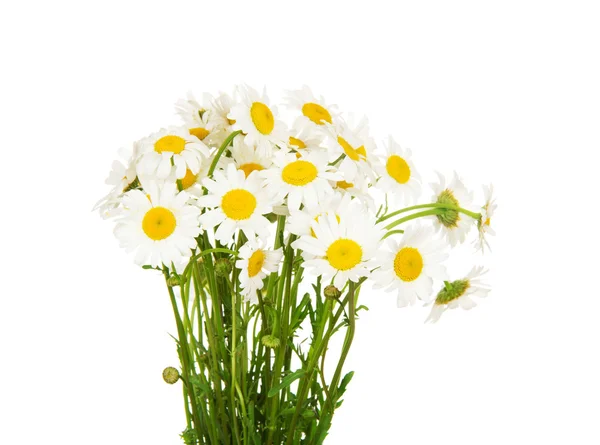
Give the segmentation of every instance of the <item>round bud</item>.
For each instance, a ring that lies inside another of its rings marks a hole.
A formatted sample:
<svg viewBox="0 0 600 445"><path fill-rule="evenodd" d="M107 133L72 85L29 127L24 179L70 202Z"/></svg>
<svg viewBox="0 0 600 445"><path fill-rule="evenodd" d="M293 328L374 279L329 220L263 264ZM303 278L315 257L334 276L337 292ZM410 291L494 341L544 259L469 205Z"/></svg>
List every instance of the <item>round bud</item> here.
<svg viewBox="0 0 600 445"><path fill-rule="evenodd" d="M165 382L169 384L174 384L179 380L180 376L179 372L176 368L172 367L168 367L166 368L165 368L162 375Z"/></svg>
<svg viewBox="0 0 600 445"><path fill-rule="evenodd" d="M175 275L171 275L167 280L167 284L171 287L183 285L184 281L183 277Z"/></svg>
<svg viewBox="0 0 600 445"><path fill-rule="evenodd" d="M263 344L264 345L269 348L275 348L279 347L280 343L280 339L272 335L264 335L261 340Z"/></svg>
<svg viewBox="0 0 600 445"><path fill-rule="evenodd" d="M325 297L328 298L336 299L340 297L341 296L341 292L336 287L332 285L329 285L325 287L324 292Z"/></svg>
<svg viewBox="0 0 600 445"><path fill-rule="evenodd" d="M221 258L215 261L215 271L216 275L222 277L228 277L232 270L232 266L230 260L226 258Z"/></svg>

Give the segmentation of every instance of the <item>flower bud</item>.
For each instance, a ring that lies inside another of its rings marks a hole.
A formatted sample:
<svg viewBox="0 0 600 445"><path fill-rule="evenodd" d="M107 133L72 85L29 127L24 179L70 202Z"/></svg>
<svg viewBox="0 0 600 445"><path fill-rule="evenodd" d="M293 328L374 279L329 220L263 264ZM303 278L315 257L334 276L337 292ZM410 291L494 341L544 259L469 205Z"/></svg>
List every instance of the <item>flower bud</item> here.
<svg viewBox="0 0 600 445"><path fill-rule="evenodd" d="M325 287L324 292L325 297L328 298L336 299L340 297L341 296L341 292L333 285L329 285Z"/></svg>
<svg viewBox="0 0 600 445"><path fill-rule="evenodd" d="M185 281L183 277L181 276L175 275L171 275L167 280L167 282L168 286L172 287L177 286L181 286Z"/></svg>
<svg viewBox="0 0 600 445"><path fill-rule="evenodd" d="M273 335L264 335L261 340L263 344L267 347L271 348L275 348L279 347L280 343L280 342L279 338L278 338Z"/></svg>
<svg viewBox="0 0 600 445"><path fill-rule="evenodd" d="M169 384L174 384L179 380L180 376L179 372L176 368L172 367L168 367L166 368L165 368L162 375L165 382Z"/></svg>
<svg viewBox="0 0 600 445"><path fill-rule="evenodd" d="M436 215L439 222L443 225L448 228L452 228L456 227L459 220L459 213L457 210L440 208L440 214ZM446 189L441 193L440 193L437 199L437 204L443 204L455 206L459 206L458 200L454 196L450 189Z"/></svg>
<svg viewBox="0 0 600 445"><path fill-rule="evenodd" d="M228 277L232 270L232 266L230 260L226 258L221 258L217 260L216 260L214 268L215 268L215 272L217 276L222 277Z"/></svg>
<svg viewBox="0 0 600 445"><path fill-rule="evenodd" d="M444 282L445 286L438 294L435 301L435 304L440 305L446 304L462 296L469 287L470 285L469 280L455 280L457 281L450 282L446 281Z"/></svg>

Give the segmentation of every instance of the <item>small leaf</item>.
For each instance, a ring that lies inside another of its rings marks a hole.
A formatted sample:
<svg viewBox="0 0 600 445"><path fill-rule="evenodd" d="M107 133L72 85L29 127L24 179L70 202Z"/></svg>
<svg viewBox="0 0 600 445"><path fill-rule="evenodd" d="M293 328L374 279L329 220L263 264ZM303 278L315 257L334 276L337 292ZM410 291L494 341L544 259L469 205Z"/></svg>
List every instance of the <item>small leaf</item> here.
<svg viewBox="0 0 600 445"><path fill-rule="evenodd" d="M272 397L276 394L281 390L289 386L297 379L302 377L306 372L304 369L299 369L293 373L288 375L281 380L280 384L270 389L268 393L268 397Z"/></svg>

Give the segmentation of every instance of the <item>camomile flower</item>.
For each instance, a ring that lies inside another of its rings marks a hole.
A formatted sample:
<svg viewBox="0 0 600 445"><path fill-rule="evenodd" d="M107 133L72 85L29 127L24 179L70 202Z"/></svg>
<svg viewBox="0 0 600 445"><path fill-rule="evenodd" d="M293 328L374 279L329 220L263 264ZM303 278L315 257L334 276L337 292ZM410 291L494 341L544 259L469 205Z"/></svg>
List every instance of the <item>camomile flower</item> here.
<svg viewBox="0 0 600 445"><path fill-rule="evenodd" d="M271 166L272 162L271 158L262 155L253 147L246 144L243 138L239 137L234 139L232 148L230 150L234 164L236 168L243 171L247 178L253 171L261 171L267 169Z"/></svg>
<svg viewBox="0 0 600 445"><path fill-rule="evenodd" d="M343 220L337 221L336 215L329 213L310 223L315 235L304 235L292 243L292 247L302 250L304 260L303 267L310 270L315 276L320 276L327 281L332 280L335 287L342 290L348 280L358 282L360 278L368 276L374 265L374 259L378 249L383 232L375 223L374 219L366 215L349 221Z"/></svg>
<svg viewBox="0 0 600 445"><path fill-rule="evenodd" d="M446 281L443 289L438 293L426 322L436 323L445 310L450 309L462 308L468 310L476 306L476 304L471 297L486 297L490 291L489 287L480 280L481 276L487 273L481 266L473 268L465 278L451 282Z"/></svg>
<svg viewBox="0 0 600 445"><path fill-rule="evenodd" d="M321 146L323 139L313 127L309 126L305 126L301 127L295 126L292 131L293 136L290 136L288 145L290 149L294 150L298 158L307 153L313 151L325 151L325 148Z"/></svg>
<svg viewBox="0 0 600 445"><path fill-rule="evenodd" d="M384 158L385 163L385 167L379 169L380 176L377 182L377 187L394 197L396 203L405 202L411 204L417 200L421 192L421 181L420 176L416 170L412 161L411 150L407 148L403 148L390 136L385 144L386 154Z"/></svg>
<svg viewBox="0 0 600 445"><path fill-rule="evenodd" d="M293 153L278 152L273 159L274 166L260 173L265 179L265 187L271 191L276 201L280 203L287 195L287 203L290 210L300 209L301 204L307 205L314 205L321 201L325 196L332 193L332 187L329 181L342 180L341 175L333 171L332 167L328 166L326 153L314 151L297 158Z"/></svg>
<svg viewBox="0 0 600 445"><path fill-rule="evenodd" d="M271 202L262 185L262 181L257 174L251 174L247 178L242 170L237 170L233 164L229 164L225 172L215 171L213 175L213 179L207 178L203 180L203 184L208 190L208 194L198 198L198 206L206 208L212 208L201 215L200 222L205 230L217 227L215 238L224 245L229 244L240 228L249 240L257 234L263 238L268 236L270 222L263 215L273 212Z"/></svg>
<svg viewBox="0 0 600 445"><path fill-rule="evenodd" d="M234 99L228 94L220 91L219 94L211 100L211 109L213 113L212 119L218 127L227 134L232 132L232 126L236 122L228 117L228 116L235 103Z"/></svg>
<svg viewBox="0 0 600 445"><path fill-rule="evenodd" d="M139 186L139 181L137 180L136 167L134 160L134 155L136 148L135 143L133 152L123 148L118 151L119 157L127 162L124 164L118 160L113 161L110 172L105 181L106 184L112 186L110 192L98 201L91 210L98 211L103 219L105 219L116 216L122 209L119 207L121 195L127 191Z"/></svg>
<svg viewBox="0 0 600 445"><path fill-rule="evenodd" d="M446 244L442 241L434 237L434 232L432 228L417 225L406 228L399 243L389 238L388 244L390 251L380 251L377 263L380 267L371 274L375 283L374 288L385 288L387 292L397 291L397 307L403 307L414 304L417 298L429 303L433 288L433 279L446 280L446 271L442 263L448 256L445 252Z"/></svg>
<svg viewBox="0 0 600 445"><path fill-rule="evenodd" d="M183 120L190 134L195 136L205 144L211 146L219 146L226 138L221 117L211 108L213 101L212 97L207 93L203 93L201 101L198 101L191 92L188 92L187 98L178 100L175 105L176 111Z"/></svg>
<svg viewBox="0 0 600 445"><path fill-rule="evenodd" d="M372 211L376 211L376 206L374 198L370 194L368 180L364 177L359 175L351 182L344 180L336 181L333 187L335 191L343 195L347 195L360 201Z"/></svg>
<svg viewBox="0 0 600 445"><path fill-rule="evenodd" d="M325 124L337 124L338 114L336 110L337 106L327 105L323 97L317 99L308 86L304 85L301 89L292 91L287 91L286 100L288 107L300 114L295 123L296 126L309 127L323 130Z"/></svg>
<svg viewBox="0 0 600 445"><path fill-rule="evenodd" d="M184 178L187 168L194 174L199 173L203 159L209 156L209 148L195 136L191 135L186 127L169 127L151 135L140 142L140 156L137 169L138 175L145 176L152 176L162 180L170 176L174 164L176 178Z"/></svg>
<svg viewBox="0 0 600 445"><path fill-rule="evenodd" d="M459 243L464 242L467 234L473 225L473 221L471 217L452 209L445 209L443 213L434 216L434 226L436 230L442 232L449 242L453 247ZM466 209L472 205L472 193L468 191L461 180L455 172L453 178L447 185L444 176L438 173L439 183L430 184L434 191L433 202L441 204L445 204L460 207Z"/></svg>
<svg viewBox="0 0 600 445"><path fill-rule="evenodd" d="M278 146L282 147L288 143L288 136L284 124L275 118L276 109L270 105L266 92L261 95L254 89L248 86L244 85L238 88L241 102L233 106L227 118L236 121L233 125L233 130L241 130L245 135L245 141L247 145L256 147L260 154L266 156L270 156L273 151L273 146Z"/></svg>
<svg viewBox="0 0 600 445"><path fill-rule="evenodd" d="M319 202L309 204L302 209L290 210L289 217L286 221L286 227L289 232L298 236L309 235L316 236L310 224L314 221L318 222L320 218L328 213L333 213L339 223L343 219L349 221L356 219L361 213L362 204L357 200L353 200L349 194L334 193L327 196Z"/></svg>
<svg viewBox="0 0 600 445"><path fill-rule="evenodd" d="M337 159L340 155L344 155L342 160L335 166L344 174L344 181L353 182L357 176L361 175L367 177L373 184L376 180L376 174L374 168L376 168L378 161L374 153L375 145L373 140L369 135L368 121L364 116L355 126L353 118L348 124L342 124L336 127L328 125L332 142L332 158Z"/></svg>
<svg viewBox="0 0 600 445"><path fill-rule="evenodd" d="M275 250L270 250L266 248L263 240L256 238L249 238L247 242L239 249L239 258L234 265L241 270L239 277L242 294L250 301L254 303L257 302L256 292L262 289L264 284L264 280L268 274L278 271L283 254L281 247Z"/></svg>
<svg viewBox="0 0 600 445"><path fill-rule="evenodd" d="M123 210L115 227L114 232L121 246L128 252L136 251L134 261L140 265L150 265L154 267L168 266L180 264L191 256L191 249L196 246L195 237L199 235L200 229L198 219L201 212L197 206L188 204L188 195L184 192L178 192L174 183L164 183L160 188L155 182L145 183L144 191L137 189L125 193L121 199Z"/></svg>
<svg viewBox="0 0 600 445"><path fill-rule="evenodd" d="M490 246L486 238L487 234L495 236L495 232L491 226L491 219L497 207L497 205L493 196L493 185L488 186L484 186L485 205L481 207L481 217L477 223L478 227L479 237L475 244L478 251L479 250L484 251L485 245L489 250Z"/></svg>

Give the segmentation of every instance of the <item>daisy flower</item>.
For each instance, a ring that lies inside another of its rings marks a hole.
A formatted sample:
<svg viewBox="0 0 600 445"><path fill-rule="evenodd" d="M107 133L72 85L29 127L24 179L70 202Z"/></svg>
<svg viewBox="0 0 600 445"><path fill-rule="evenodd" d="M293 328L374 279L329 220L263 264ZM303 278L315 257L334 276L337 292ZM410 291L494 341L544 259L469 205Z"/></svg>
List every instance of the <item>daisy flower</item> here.
<svg viewBox="0 0 600 445"><path fill-rule="evenodd" d="M200 222L205 230L211 229L218 226L215 235L216 239L225 245L230 243L240 228L249 240L258 234L261 238L268 236L270 222L263 215L273 212L271 203L262 185L262 180L255 174L251 174L247 178L242 170L237 170L233 164L229 164L225 172L215 171L213 175L213 179L207 178L203 180L203 185L207 188L209 193L198 198L198 206L206 208L212 208L201 215Z"/></svg>
<svg viewBox="0 0 600 445"><path fill-rule="evenodd" d="M376 212L376 206L374 198L369 193L369 187L368 180L358 174L352 182L344 181L346 180L337 181L334 185L333 190L344 195L348 195L360 201L372 211Z"/></svg>
<svg viewBox="0 0 600 445"><path fill-rule="evenodd" d="M199 172L203 159L209 156L209 148L195 136L191 135L186 127L169 127L151 135L140 142L140 156L137 169L138 175L145 176L154 176L159 179L166 179L172 171L172 165L174 165L176 178L184 178L187 168L194 174Z"/></svg>
<svg viewBox="0 0 600 445"><path fill-rule="evenodd" d="M375 148L375 144L373 140L369 135L368 121L365 116L355 126L352 119L348 125L343 124L338 127L328 126L332 140L333 157L337 159L340 155L344 155L337 168L344 174L344 181L353 182L358 175L368 177L373 184L376 180L376 175L374 169L378 162L376 157L373 152Z"/></svg>
<svg viewBox="0 0 600 445"><path fill-rule="evenodd" d="M494 236L495 232L491 226L491 219L497 207L497 205L493 196L493 186L484 186L485 205L481 207L481 217L477 224L478 224L478 228L479 236L475 243L477 250L481 250L483 252L485 246L490 247L486 237L487 234Z"/></svg>
<svg viewBox="0 0 600 445"><path fill-rule="evenodd" d="M325 151L325 148L321 147L323 139L312 127L308 126L301 127L295 126L291 133L295 136L289 136L289 148L295 151L297 158L311 151Z"/></svg>
<svg viewBox="0 0 600 445"><path fill-rule="evenodd" d="M336 125L338 114L336 110L336 106L327 105L323 97L317 99L308 86L304 85L301 89L287 92L286 101L289 108L301 114L296 120L295 125L303 127L307 126L316 129L324 129L324 125L329 124Z"/></svg>
<svg viewBox="0 0 600 445"><path fill-rule="evenodd" d="M123 195L122 200L123 211L114 230L115 235L119 241L121 247L125 248L127 252L136 251L134 262L140 265L148 264L154 267L168 266L180 264L191 256L191 249L196 246L195 237L199 235L200 229L198 220L200 212L197 206L188 204L188 195L184 192L177 192L175 184L167 183L160 187L155 183L151 182L146 184L144 190L131 190Z"/></svg>
<svg viewBox="0 0 600 445"><path fill-rule="evenodd" d="M235 103L233 98L225 92L219 92L219 95L211 100L211 109L213 112L212 118L215 124L223 131L228 134L232 132L231 126L236 122L228 117L228 116Z"/></svg>
<svg viewBox="0 0 600 445"><path fill-rule="evenodd" d="M411 158L411 150L407 148L403 148L390 136L385 144L386 154L384 159L385 163L385 168L380 168L379 171L380 176L377 182L377 187L387 193L391 193L394 197L397 204L402 201L411 204L415 202L421 193L421 179L415 168Z"/></svg>
<svg viewBox="0 0 600 445"><path fill-rule="evenodd" d="M268 169L272 163L271 158L263 156L252 147L247 145L242 137L239 137L234 139L232 148L231 149L232 158L236 168L243 171L247 177L253 172Z"/></svg>
<svg viewBox="0 0 600 445"><path fill-rule="evenodd" d="M215 111L211 109L213 101L212 97L208 93L203 93L201 103L189 92L186 99L181 99L177 101L175 105L176 111L183 120L191 135L195 136L209 146L218 146L222 143L226 136L222 125L222 120Z"/></svg>
<svg viewBox="0 0 600 445"><path fill-rule="evenodd" d="M342 220L338 222L335 214L329 213L310 223L315 235L304 235L292 243L292 247L303 250L302 254L304 258L303 267L310 270L315 276L322 276L324 280L328 281L332 279L335 287L342 290L348 280L358 282L361 277L368 276L374 264L374 260L383 232L375 223L374 219L366 216L349 221Z"/></svg>
<svg viewBox="0 0 600 445"><path fill-rule="evenodd" d="M265 187L273 192L275 201L282 201L287 195L287 203L290 210L300 209L301 204L307 205L314 205L322 200L327 194L331 194L333 190L329 181L342 180L341 175L333 171L333 167L328 166L326 153L314 151L297 158L293 153L278 152L274 158L274 166L260 173L265 179Z"/></svg>
<svg viewBox="0 0 600 445"><path fill-rule="evenodd" d="M334 192L332 195L327 196L319 202L310 204L306 206L301 210L291 210L289 218L285 221L289 232L298 236L309 235L316 236L311 226L312 221L318 221L324 215L328 213L333 213L339 222L343 219L348 221L352 221L359 214L361 209L356 208L362 205L357 200L353 200L349 194L343 194Z"/></svg>
<svg viewBox="0 0 600 445"><path fill-rule="evenodd" d="M236 121L233 125L233 130L241 130L245 135L245 141L248 146L256 146L261 155L270 156L273 150L273 146L283 146L287 144L288 138L284 124L280 121L275 119L276 109L270 106L268 98L265 91L260 96L257 91L246 85L239 87L238 91L241 97L241 102L233 106L227 118Z"/></svg>
<svg viewBox="0 0 600 445"><path fill-rule="evenodd" d="M446 280L446 271L442 263L448 256L445 252L446 244L442 241L434 237L434 232L432 228L417 225L406 229L399 243L389 238L388 245L391 251L380 251L377 263L380 267L372 273L372 277L375 283L374 289L385 288L387 292L397 291L397 304L399 308L414 304L418 298L426 302L430 299L433 289L433 279Z"/></svg>
<svg viewBox="0 0 600 445"><path fill-rule="evenodd" d="M476 306L476 304L471 297L486 297L491 290L479 278L487 272L481 266L473 268L465 278L451 282L445 282L445 286L438 294L434 302L430 313L426 321L433 323L437 322L445 310L458 308L459 307L468 310Z"/></svg>
<svg viewBox="0 0 600 445"><path fill-rule="evenodd" d="M472 193L468 191L461 180L455 172L451 181L446 186L446 180L444 176L438 173L439 183L430 184L435 193L432 199L435 203L446 204L464 208L469 208L472 204ZM434 216L434 225L436 229L444 234L453 247L459 243L464 242L467 234L471 228L473 223L472 218L461 213L456 210L446 209L442 214Z"/></svg>
<svg viewBox="0 0 600 445"><path fill-rule="evenodd" d="M275 250L267 250L263 241L257 238L251 238L239 249L239 259L235 264L237 268L241 270L239 277L242 293L250 302L257 303L256 292L262 289L267 275L273 272L277 272L283 255L281 247Z"/></svg>

